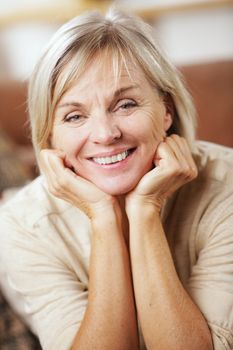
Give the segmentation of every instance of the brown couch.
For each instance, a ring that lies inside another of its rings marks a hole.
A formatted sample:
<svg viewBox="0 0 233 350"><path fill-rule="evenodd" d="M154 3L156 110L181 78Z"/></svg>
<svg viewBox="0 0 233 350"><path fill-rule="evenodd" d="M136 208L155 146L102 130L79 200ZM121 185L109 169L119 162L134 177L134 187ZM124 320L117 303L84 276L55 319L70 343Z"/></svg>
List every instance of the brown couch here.
<svg viewBox="0 0 233 350"><path fill-rule="evenodd" d="M186 79L190 92L192 93L198 114L198 121L199 125L198 130L198 138L222 144L233 148L233 60L227 61L209 63L180 67Z"/></svg>

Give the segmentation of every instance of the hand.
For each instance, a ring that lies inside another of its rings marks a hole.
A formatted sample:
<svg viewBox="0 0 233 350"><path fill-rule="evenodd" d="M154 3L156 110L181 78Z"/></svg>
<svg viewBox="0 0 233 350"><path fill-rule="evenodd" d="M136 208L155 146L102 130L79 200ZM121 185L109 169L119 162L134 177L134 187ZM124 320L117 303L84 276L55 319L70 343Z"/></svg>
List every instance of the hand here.
<svg viewBox="0 0 233 350"><path fill-rule="evenodd" d="M164 141L160 143L157 149L154 161L155 167L142 178L134 190L129 193L126 198L126 209L127 213L134 209L136 205L151 205L160 211L162 205L167 198L179 188L186 183L194 179L197 175L197 169L193 159L189 148L185 139L175 134L174 135L167 137Z"/></svg>
<svg viewBox="0 0 233 350"><path fill-rule="evenodd" d="M66 166L65 153L57 150L43 149L40 154L40 165L43 173L46 177L49 191L55 196L68 202L82 210L90 219L92 219L99 215L106 215L106 211L116 206L116 199L100 190L92 183L74 173L70 168Z"/></svg>

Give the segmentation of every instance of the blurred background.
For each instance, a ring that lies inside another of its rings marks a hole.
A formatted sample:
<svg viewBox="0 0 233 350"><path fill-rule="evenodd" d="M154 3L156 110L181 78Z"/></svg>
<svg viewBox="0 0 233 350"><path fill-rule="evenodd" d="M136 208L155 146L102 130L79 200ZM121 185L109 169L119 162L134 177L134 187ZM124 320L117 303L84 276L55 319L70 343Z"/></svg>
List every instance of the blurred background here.
<svg viewBox="0 0 233 350"><path fill-rule="evenodd" d="M227 146L233 147L233 25L233 0L114 0L20 0L0 0L0 194L3 189L13 186L20 186L25 180L36 175L35 163L30 141L30 134L27 122L27 109L26 105L27 81L43 47L58 27L67 20L89 9L98 9L104 12L112 3L142 17L154 27L154 36L175 65L183 72L189 89L193 96L198 113L199 124L198 131L198 138L220 143Z"/></svg>
<svg viewBox="0 0 233 350"><path fill-rule="evenodd" d="M233 0L83 0L0 0L0 205L15 193L21 186L30 181L38 174L31 144L26 104L28 79L42 49L57 28L66 21L82 12L94 8L104 12L112 3L141 16L153 26L155 37L175 65L182 71L197 108L198 116L198 138L233 147ZM39 343L19 317L21 311L17 307L17 296L2 287L0 291L0 349L41 350ZM5 296L15 308L14 310L6 303ZM0 277L4 279L4 271L0 265Z"/></svg>

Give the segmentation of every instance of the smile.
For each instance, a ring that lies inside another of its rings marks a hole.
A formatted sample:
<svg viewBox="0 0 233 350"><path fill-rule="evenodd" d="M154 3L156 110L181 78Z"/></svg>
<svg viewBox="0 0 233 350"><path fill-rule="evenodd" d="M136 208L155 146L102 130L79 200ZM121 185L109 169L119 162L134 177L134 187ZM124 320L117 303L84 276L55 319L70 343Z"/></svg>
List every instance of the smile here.
<svg viewBox="0 0 233 350"><path fill-rule="evenodd" d="M92 158L93 161L98 164L102 165L109 164L113 164L119 162L120 162L128 157L131 152L129 151L131 150L127 150L123 152L112 156L104 157L96 157Z"/></svg>

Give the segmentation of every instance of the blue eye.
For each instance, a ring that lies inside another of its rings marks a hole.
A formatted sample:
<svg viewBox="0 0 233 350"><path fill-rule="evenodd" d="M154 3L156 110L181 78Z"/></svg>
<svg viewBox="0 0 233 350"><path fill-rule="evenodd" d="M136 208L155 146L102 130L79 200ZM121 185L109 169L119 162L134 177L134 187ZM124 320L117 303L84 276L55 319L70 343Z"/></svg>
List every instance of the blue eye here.
<svg viewBox="0 0 233 350"><path fill-rule="evenodd" d="M75 122L80 121L83 117L81 115L75 114L77 115L70 115L69 117L69 115L64 118L64 122L69 122L67 123L71 122Z"/></svg>
<svg viewBox="0 0 233 350"><path fill-rule="evenodd" d="M116 111L118 110L123 111L127 111L137 106L137 104L134 100L128 99L123 99L119 101L116 106Z"/></svg>
<svg viewBox="0 0 233 350"><path fill-rule="evenodd" d="M128 101L130 102L126 102L119 106L121 107L118 108L127 109L132 108L136 106L136 103L133 101Z"/></svg>

